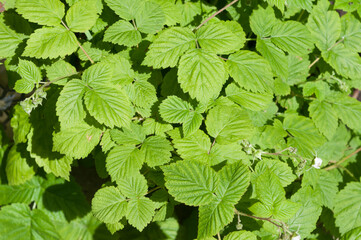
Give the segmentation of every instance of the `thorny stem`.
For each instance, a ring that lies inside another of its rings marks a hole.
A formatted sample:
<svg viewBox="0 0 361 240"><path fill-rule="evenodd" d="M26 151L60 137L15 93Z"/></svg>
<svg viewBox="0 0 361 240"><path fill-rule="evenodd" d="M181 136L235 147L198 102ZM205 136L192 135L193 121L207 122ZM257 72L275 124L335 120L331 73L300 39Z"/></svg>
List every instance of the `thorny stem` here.
<svg viewBox="0 0 361 240"><path fill-rule="evenodd" d="M344 40L344 37L342 37L342 38L330 47L327 49L327 53L329 51L340 43ZM320 57L317 57L309 66L308 68L310 68L317 63L320 59Z"/></svg>
<svg viewBox="0 0 361 240"><path fill-rule="evenodd" d="M76 40L77 43L80 48L87 57L92 64L94 64L94 62L82 46L78 40ZM63 20L61 20L62 23L65 28L69 31L70 31L70 30L66 24L65 24Z"/></svg>
<svg viewBox="0 0 361 240"><path fill-rule="evenodd" d="M348 159L354 155L361 151L361 147L359 148L347 156L343 158L343 159L338 162L337 162L334 164L325 168L323 169L327 171L328 171L342 166L339 166Z"/></svg>
<svg viewBox="0 0 361 240"><path fill-rule="evenodd" d="M193 30L195 31L197 30L205 24L210 20L220 13L222 12L232 5L238 1L239 0L233 0L233 1L222 8L213 14L205 20L198 26Z"/></svg>

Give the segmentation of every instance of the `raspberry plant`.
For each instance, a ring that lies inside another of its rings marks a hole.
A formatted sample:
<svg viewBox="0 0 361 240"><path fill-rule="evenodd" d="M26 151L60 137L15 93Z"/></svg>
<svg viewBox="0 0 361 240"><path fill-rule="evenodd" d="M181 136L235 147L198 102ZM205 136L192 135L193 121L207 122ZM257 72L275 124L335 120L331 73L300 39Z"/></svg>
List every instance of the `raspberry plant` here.
<svg viewBox="0 0 361 240"><path fill-rule="evenodd" d="M9 88L20 94L20 99L6 105L13 133L11 139L2 133L0 153L0 239L222 239L226 240L259 239L358 239L361 233L361 162L357 154L361 149L361 103L356 99L361 85L361 2L357 0L287 0L215 0L211 1L163 0L3 0L5 11L0 16L0 54L7 72Z"/></svg>

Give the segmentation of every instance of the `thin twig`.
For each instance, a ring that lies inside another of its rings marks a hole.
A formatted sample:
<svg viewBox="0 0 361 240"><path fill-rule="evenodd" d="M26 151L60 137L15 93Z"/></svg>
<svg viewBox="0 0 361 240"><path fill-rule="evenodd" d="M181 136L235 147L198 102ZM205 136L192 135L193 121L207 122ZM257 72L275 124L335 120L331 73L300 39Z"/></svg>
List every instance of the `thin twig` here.
<svg viewBox="0 0 361 240"><path fill-rule="evenodd" d="M239 215L248 217L260 220L267 221L276 226L279 228L282 228L283 230L283 226L276 223L270 218L259 217L251 215L241 212L236 209L235 210L234 209L235 213Z"/></svg>
<svg viewBox="0 0 361 240"><path fill-rule="evenodd" d="M213 14L204 21L197 27L193 30L195 31L197 30L205 24L210 20L220 13L222 12L232 5L238 1L239 0L233 0L233 1L225 6L224 7Z"/></svg>
<svg viewBox="0 0 361 240"><path fill-rule="evenodd" d="M82 46L78 40L76 40L77 44L83 52L87 57L92 64L94 64L94 62ZM70 31L70 30L66 24L65 24L63 20L61 20L63 26L69 31Z"/></svg>
<svg viewBox="0 0 361 240"><path fill-rule="evenodd" d="M354 155L361 151L361 147L359 148L347 156L343 158L343 159L336 163L332 165L325 168L323 169L327 171L340 167L341 164Z"/></svg>
<svg viewBox="0 0 361 240"><path fill-rule="evenodd" d="M208 156L210 154L211 150L215 144L216 140L216 139L215 137L214 141L213 141L211 146L208 152Z"/></svg>
<svg viewBox="0 0 361 240"><path fill-rule="evenodd" d="M352 98L358 99L359 93L360 95L360 90L356 89L355 89L353 93Z"/></svg>
<svg viewBox="0 0 361 240"><path fill-rule="evenodd" d="M157 187L156 187L148 191L146 194L147 195L157 190L161 189L161 187L159 186Z"/></svg>
<svg viewBox="0 0 361 240"><path fill-rule="evenodd" d="M217 236L218 240L221 240L221 237L219 232L218 231Z"/></svg>

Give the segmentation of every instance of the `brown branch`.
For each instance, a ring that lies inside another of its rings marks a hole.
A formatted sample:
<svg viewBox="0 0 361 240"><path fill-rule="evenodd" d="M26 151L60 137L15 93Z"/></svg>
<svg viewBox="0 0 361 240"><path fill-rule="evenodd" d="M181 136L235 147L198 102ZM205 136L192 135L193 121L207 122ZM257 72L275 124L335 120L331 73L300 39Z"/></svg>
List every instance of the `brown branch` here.
<svg viewBox="0 0 361 240"><path fill-rule="evenodd" d="M239 0L233 0L233 1L222 8L213 14L204 21L197 27L193 30L195 31L197 30L205 24L210 20L215 17L215 16L219 14L235 3Z"/></svg>
<svg viewBox="0 0 361 240"><path fill-rule="evenodd" d="M92 64L94 64L94 62L89 55L82 46L78 40L76 40L77 44L83 52L87 57ZM66 24L65 24L63 20L61 20L63 26L69 31L70 31L70 30Z"/></svg>
<svg viewBox="0 0 361 240"><path fill-rule="evenodd" d="M337 162L334 164L323 169L327 171L340 167L340 163L341 164L354 155L361 151L361 147L359 148L347 156L343 158L343 159L338 162Z"/></svg>

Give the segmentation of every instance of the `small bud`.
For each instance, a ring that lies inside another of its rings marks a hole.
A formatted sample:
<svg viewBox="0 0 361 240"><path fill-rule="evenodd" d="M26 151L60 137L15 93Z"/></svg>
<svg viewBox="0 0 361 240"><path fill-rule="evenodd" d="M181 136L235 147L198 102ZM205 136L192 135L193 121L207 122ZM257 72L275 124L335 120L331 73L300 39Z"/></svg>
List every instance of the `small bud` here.
<svg viewBox="0 0 361 240"><path fill-rule="evenodd" d="M301 236L297 234L296 236L292 237L292 239L290 240L301 240Z"/></svg>
<svg viewBox="0 0 361 240"><path fill-rule="evenodd" d="M255 157L256 158L260 160L262 160L262 155L263 151L259 150L257 150L254 155Z"/></svg>
<svg viewBox="0 0 361 240"><path fill-rule="evenodd" d="M243 224L239 223L236 225L236 229L238 230L242 230L243 228Z"/></svg>
<svg viewBox="0 0 361 240"><path fill-rule="evenodd" d="M321 166L323 161L322 160L321 158L317 157L314 159L314 164L311 166L317 169L320 169Z"/></svg>

